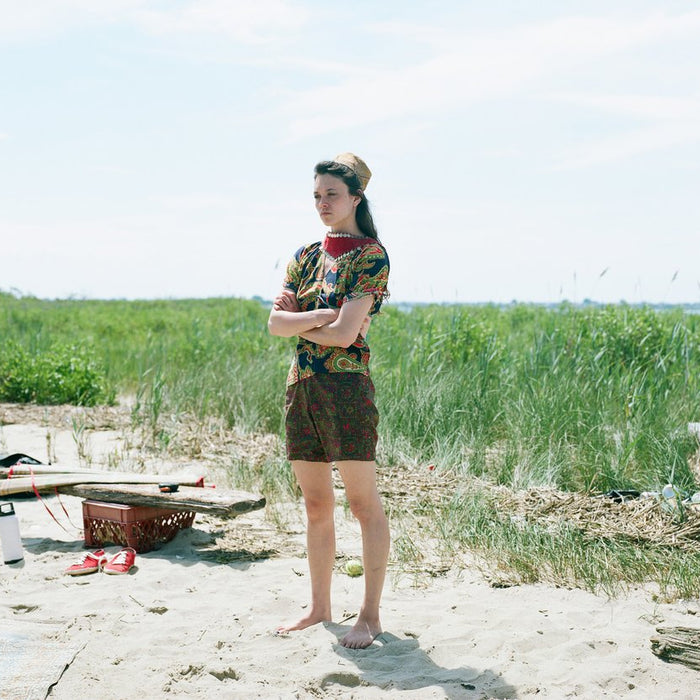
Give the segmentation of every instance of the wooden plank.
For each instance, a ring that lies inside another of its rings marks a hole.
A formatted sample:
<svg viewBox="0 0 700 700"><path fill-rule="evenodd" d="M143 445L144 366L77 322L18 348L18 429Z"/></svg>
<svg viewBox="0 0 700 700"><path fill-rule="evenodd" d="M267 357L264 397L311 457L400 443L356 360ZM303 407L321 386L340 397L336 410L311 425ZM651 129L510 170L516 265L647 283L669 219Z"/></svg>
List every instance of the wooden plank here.
<svg viewBox="0 0 700 700"><path fill-rule="evenodd" d="M7 495L23 493L31 493L34 489L45 492L66 486L91 483L110 484L130 483L139 484L157 484L162 482L175 483L194 486L200 477L192 476L131 474L120 472L121 473L81 474L69 474L41 475L33 477L27 476L0 480L0 497Z"/></svg>
<svg viewBox="0 0 700 700"><path fill-rule="evenodd" d="M59 487L59 492L90 499L136 506L150 506L190 511L209 514L224 518L234 518L244 513L263 508L266 503L265 497L238 490L202 488L182 485L176 493L161 493L156 485L116 484L112 485L96 484L79 484Z"/></svg>
<svg viewBox="0 0 700 700"><path fill-rule="evenodd" d="M651 638L652 652L664 660L683 664L695 670L700 670L700 629L684 627L657 628L658 636Z"/></svg>
<svg viewBox="0 0 700 700"><path fill-rule="evenodd" d="M141 474L141 473L85 468L64 467L53 465L26 465L20 464L12 467L10 477L10 468L0 468L0 479L15 478L22 476L39 476L58 475L63 476L86 475L97 477L107 476L110 481L115 477L124 477L126 482L133 477L153 479L158 479L166 483L170 477L166 475ZM189 473L184 476L189 480L198 478Z"/></svg>
<svg viewBox="0 0 700 700"><path fill-rule="evenodd" d="M60 474L64 475L69 474L87 474L98 475L119 473L112 471L100 470L81 468L63 467L54 465L40 465L18 464L8 468L0 468L0 479L14 478L22 476Z"/></svg>

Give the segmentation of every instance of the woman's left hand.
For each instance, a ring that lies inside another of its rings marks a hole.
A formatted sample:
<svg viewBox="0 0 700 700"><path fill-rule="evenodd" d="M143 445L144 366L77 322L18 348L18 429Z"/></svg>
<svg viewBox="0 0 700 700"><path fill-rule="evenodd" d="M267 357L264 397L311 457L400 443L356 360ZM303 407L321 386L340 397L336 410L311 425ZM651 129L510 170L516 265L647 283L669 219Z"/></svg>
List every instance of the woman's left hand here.
<svg viewBox="0 0 700 700"><path fill-rule="evenodd" d="M292 290L284 289L273 301L273 307L275 310L279 310L291 312L299 312L300 309L296 295Z"/></svg>
<svg viewBox="0 0 700 700"><path fill-rule="evenodd" d="M369 315L364 319L361 327L359 333L363 339L366 338L372 319Z"/></svg>

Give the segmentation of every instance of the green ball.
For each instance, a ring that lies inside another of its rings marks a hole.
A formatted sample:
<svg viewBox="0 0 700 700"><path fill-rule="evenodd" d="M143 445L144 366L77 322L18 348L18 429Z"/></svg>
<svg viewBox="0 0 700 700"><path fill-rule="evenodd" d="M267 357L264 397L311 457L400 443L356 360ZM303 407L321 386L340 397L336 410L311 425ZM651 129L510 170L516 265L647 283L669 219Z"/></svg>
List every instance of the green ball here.
<svg viewBox="0 0 700 700"><path fill-rule="evenodd" d="M357 577L362 575L364 570L362 563L358 560L354 559L348 561L345 566L346 573L352 577Z"/></svg>

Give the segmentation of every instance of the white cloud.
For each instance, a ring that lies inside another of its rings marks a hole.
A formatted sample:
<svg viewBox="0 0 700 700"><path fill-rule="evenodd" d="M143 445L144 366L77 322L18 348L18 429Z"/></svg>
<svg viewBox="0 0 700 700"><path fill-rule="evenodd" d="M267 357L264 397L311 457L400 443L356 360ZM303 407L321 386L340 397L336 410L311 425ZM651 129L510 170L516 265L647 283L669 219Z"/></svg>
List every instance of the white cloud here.
<svg viewBox="0 0 700 700"><path fill-rule="evenodd" d="M700 98L680 98L661 96L593 94L577 93L558 93L552 98L586 107L590 107L610 112L645 119L692 120L700 124Z"/></svg>
<svg viewBox="0 0 700 700"><path fill-rule="evenodd" d="M467 43L471 46L483 45L487 50L495 46L507 54L529 52L549 54L552 49L590 53L594 54L621 49L641 43L682 38L695 35L700 27L700 10L694 10L683 14L670 15L661 11L645 15L598 17L572 16L540 22L526 22L498 30L477 30L460 26L460 22L456 20L448 27L442 26L419 25L397 22L370 25L368 29L376 33L396 36L433 45L437 48L448 46L461 46Z"/></svg>
<svg viewBox="0 0 700 700"><path fill-rule="evenodd" d="M700 127L697 122L679 123L669 122L617 134L608 138L587 143L582 147L574 149L562 155L558 169L571 169L612 162L649 152L682 144L687 145L700 142Z"/></svg>
<svg viewBox="0 0 700 700"><path fill-rule="evenodd" d="M34 0L25 3L14 0L0 0L0 40L19 42L39 36L53 35L77 26L108 23L122 18L135 9L145 4L147 0L111 0L107 2L95 2L91 0Z"/></svg>
<svg viewBox="0 0 700 700"><path fill-rule="evenodd" d="M287 33L294 32L306 22L310 12L303 6L290 0L190 0L184 3L155 3L151 0L110 0L104 3L91 0L34 0L22 4L14 0L0 0L0 40L20 41L37 36L53 35L72 28L102 24L120 23L134 26L155 34L221 34L247 44L263 43L284 38Z"/></svg>
<svg viewBox="0 0 700 700"><path fill-rule="evenodd" d="M224 34L244 43L256 44L270 42L284 37L287 32L296 32L307 21L309 13L303 5L284 0L195 0L181 7L157 10L143 9L133 15L138 24L147 30L158 34L179 33L191 34L195 33Z"/></svg>
<svg viewBox="0 0 700 700"><path fill-rule="evenodd" d="M633 19L583 18L560 19L536 24L526 24L498 31L482 32L422 29L418 35L432 43L437 55L421 63L394 69L377 69L368 65L363 75L301 92L290 98L286 106L292 138L296 138L403 117L463 108L474 102L515 96L534 89L544 89L548 80L578 69L600 58L661 42L669 42L684 38L700 37L700 10L674 16L655 14ZM405 32L408 40L412 28L401 25L375 25L371 30L398 33Z"/></svg>
<svg viewBox="0 0 700 700"><path fill-rule="evenodd" d="M562 155L559 167L563 169L574 168L615 161L652 151L682 144L700 143L700 98L677 98L657 96L617 95L561 94L554 98L586 107L622 115L651 123L591 142Z"/></svg>
<svg viewBox="0 0 700 700"><path fill-rule="evenodd" d="M283 64L285 71L297 70L306 74L341 76L345 78L356 78L360 79L367 75L368 69L359 63L353 60L346 62L331 60L325 60L310 59L293 55L286 55L281 58L277 55L272 55L268 53L262 53L241 58L240 62L250 66L269 68L278 71Z"/></svg>

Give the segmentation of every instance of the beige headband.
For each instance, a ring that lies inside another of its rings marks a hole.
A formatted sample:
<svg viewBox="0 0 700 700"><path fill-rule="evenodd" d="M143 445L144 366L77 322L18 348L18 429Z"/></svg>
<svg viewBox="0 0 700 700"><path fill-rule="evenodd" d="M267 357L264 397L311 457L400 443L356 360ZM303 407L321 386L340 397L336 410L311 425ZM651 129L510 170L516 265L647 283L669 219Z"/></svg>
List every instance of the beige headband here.
<svg viewBox="0 0 700 700"><path fill-rule="evenodd" d="M363 192L366 189L372 174L370 170L364 161L352 153L347 152L338 155L332 160L347 167L356 174L361 184Z"/></svg>

